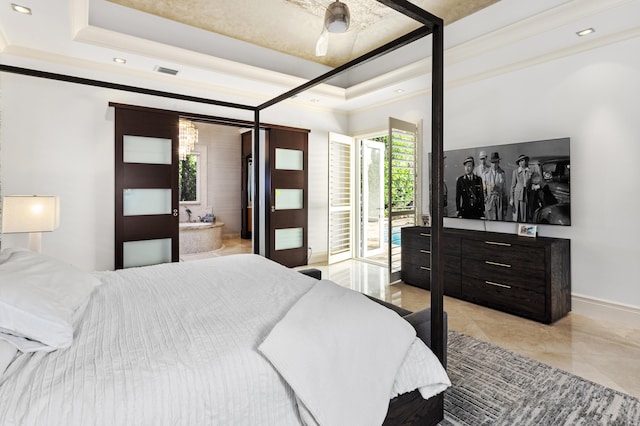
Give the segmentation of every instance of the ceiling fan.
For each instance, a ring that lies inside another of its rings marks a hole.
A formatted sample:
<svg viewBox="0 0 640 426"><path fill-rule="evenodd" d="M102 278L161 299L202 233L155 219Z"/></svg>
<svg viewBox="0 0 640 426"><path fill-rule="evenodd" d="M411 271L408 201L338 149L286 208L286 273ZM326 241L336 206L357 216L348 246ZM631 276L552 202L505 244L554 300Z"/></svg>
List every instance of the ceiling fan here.
<svg viewBox="0 0 640 426"><path fill-rule="evenodd" d="M336 0L327 7L324 20L322 32L321 33L316 44L316 50L315 55L319 57L326 56L328 51L329 37L329 33L343 33L348 30L350 22L350 13L346 4L338 0Z"/></svg>

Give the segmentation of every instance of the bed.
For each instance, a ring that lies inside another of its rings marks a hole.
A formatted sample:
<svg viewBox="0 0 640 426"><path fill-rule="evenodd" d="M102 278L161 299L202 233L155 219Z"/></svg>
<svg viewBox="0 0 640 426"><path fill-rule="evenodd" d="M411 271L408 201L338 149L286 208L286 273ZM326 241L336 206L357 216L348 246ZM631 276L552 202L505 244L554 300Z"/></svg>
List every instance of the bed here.
<svg viewBox="0 0 640 426"><path fill-rule="evenodd" d="M83 425L87 424L122 425L260 425L409 424L451 385L442 366L409 324L396 313L330 281L313 279L257 255L241 255L88 274L47 256L25 250L7 249L0 252L0 403L0 425Z"/></svg>

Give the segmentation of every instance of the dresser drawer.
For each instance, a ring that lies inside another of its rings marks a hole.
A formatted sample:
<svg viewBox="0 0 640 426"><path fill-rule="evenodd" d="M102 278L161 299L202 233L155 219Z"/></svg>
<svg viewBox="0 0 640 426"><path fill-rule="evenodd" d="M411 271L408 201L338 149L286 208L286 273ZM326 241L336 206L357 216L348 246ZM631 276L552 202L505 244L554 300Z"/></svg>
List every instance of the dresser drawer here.
<svg viewBox="0 0 640 426"><path fill-rule="evenodd" d="M407 228L409 229L402 228L402 248L410 248L430 250L431 248L431 236L430 231L427 227L423 230L416 228Z"/></svg>
<svg viewBox="0 0 640 426"><path fill-rule="evenodd" d="M427 250L431 250L431 228L423 227L406 227L401 229L402 237L402 248L414 248ZM460 238L452 235L445 232L443 236L443 241L444 253L449 255L460 256Z"/></svg>
<svg viewBox="0 0 640 426"><path fill-rule="evenodd" d="M544 321L546 316L545 295L524 288L503 286L480 279L462 276L461 281L461 288L464 299L513 314L522 316L540 321Z"/></svg>
<svg viewBox="0 0 640 426"><path fill-rule="evenodd" d="M429 267L431 264L431 254L430 250L426 249L422 249L410 247L404 247L402 254L402 258L403 264L412 264L420 266L424 266Z"/></svg>
<svg viewBox="0 0 640 426"><path fill-rule="evenodd" d="M476 278L484 281L488 281L516 288L527 289L539 293L544 294L546 290L545 281L545 271L540 269L532 269L520 267L511 267L496 262L473 259L463 259L461 262L462 275L466 277Z"/></svg>
<svg viewBox="0 0 640 426"><path fill-rule="evenodd" d="M523 267L531 269L545 270L545 249L541 247L531 246L498 241L464 239L461 243L461 255L463 259L477 259L485 261L490 261L507 265L514 267Z"/></svg>
<svg viewBox="0 0 640 426"><path fill-rule="evenodd" d="M418 265L408 264L403 264L401 272L401 278L405 283L413 285L422 288L426 289L430 289L430 270L426 267L422 267Z"/></svg>

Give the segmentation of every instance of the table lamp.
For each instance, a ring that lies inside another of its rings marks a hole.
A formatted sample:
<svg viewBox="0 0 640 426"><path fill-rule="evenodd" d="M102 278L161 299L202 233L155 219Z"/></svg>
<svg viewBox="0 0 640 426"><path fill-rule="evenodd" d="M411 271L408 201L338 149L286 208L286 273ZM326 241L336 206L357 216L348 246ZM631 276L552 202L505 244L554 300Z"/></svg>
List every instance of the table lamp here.
<svg viewBox="0 0 640 426"><path fill-rule="evenodd" d="M59 225L59 198L55 196L19 195L3 196L2 211L2 233L29 233L29 249L37 252L41 252L41 232L49 232L55 230Z"/></svg>

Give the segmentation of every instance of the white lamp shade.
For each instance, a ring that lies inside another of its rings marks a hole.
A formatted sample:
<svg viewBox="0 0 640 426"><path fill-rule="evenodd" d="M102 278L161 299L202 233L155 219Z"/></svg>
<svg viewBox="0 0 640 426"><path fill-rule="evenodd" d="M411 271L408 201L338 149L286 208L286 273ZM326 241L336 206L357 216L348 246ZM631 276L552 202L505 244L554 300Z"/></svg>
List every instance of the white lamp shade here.
<svg viewBox="0 0 640 426"><path fill-rule="evenodd" d="M2 233L46 232L55 230L59 225L59 198L55 196L14 195L3 197L2 210Z"/></svg>

